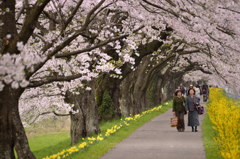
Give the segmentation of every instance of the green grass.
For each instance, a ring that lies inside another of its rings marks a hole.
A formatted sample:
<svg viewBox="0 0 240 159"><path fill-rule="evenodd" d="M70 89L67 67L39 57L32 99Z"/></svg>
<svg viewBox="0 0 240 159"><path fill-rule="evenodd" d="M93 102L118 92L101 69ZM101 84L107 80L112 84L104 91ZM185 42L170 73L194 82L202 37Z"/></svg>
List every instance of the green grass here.
<svg viewBox="0 0 240 159"><path fill-rule="evenodd" d="M218 152L218 148L216 143L215 143L213 139L215 135L215 133L214 129L212 129L213 124L211 122L209 118L208 114L204 116L206 117L204 118L202 127L203 131L204 148L206 153L206 158L209 159L222 159L222 158Z"/></svg>
<svg viewBox="0 0 240 159"><path fill-rule="evenodd" d="M104 140L91 146L85 150L79 152L72 155L71 158L76 159L97 159L103 155L111 149L118 143L129 136L130 135L138 128L155 117L165 112L170 108L172 107L172 103L170 101L168 105L164 104L164 105L160 111L150 113L145 115L136 121L130 122L130 126L121 128L120 130L113 135L108 137ZM60 132L58 133L52 133L43 135L35 136L29 139L30 147L37 159L39 159L50 155L55 154L63 150L71 147L70 143L70 139L69 132ZM119 120L111 120L113 121L109 121L101 123L100 124L100 128L103 133L109 128L119 123L121 121Z"/></svg>
<svg viewBox="0 0 240 159"><path fill-rule="evenodd" d="M66 147L70 147L70 137L69 132L59 132L61 133L49 134L36 136L32 138L29 139L29 141L30 147L34 154L37 158L42 158L48 155L54 154L61 150L65 149Z"/></svg>

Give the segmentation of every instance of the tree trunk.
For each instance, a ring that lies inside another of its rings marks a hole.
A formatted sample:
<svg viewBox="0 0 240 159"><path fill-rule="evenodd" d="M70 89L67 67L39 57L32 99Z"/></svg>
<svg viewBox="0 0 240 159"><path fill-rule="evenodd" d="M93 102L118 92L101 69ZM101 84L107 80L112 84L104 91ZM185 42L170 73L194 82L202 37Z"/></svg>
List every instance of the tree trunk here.
<svg viewBox="0 0 240 159"><path fill-rule="evenodd" d="M15 17L15 0L5 0L3 1L1 0L0 7L0 11L1 9L2 14L0 14L0 20L3 24L0 28L0 49L1 53L2 53L6 52L9 47L9 45L11 41L17 33ZM12 36L9 38L7 38L7 34L8 35ZM8 10L10 11L5 11ZM10 53L12 53L11 51Z"/></svg>
<svg viewBox="0 0 240 159"><path fill-rule="evenodd" d="M133 113L133 108L131 100L133 98L132 95L131 83L130 76L127 76L122 82L120 86L120 106L121 112L123 116L128 116Z"/></svg>
<svg viewBox="0 0 240 159"><path fill-rule="evenodd" d="M98 133L100 132L98 120L98 116L96 104L95 99L95 93L94 84L92 83L91 82L92 90L86 90L83 88L79 88L78 91L79 94L74 94L68 91L66 94L66 98L65 99L67 103L74 104L74 105L73 109L79 113L71 114L71 144L75 144L83 137L85 137L90 135L94 133Z"/></svg>
<svg viewBox="0 0 240 159"><path fill-rule="evenodd" d="M113 103L114 115L113 117L116 119L117 119L121 118L122 114L121 113L119 99L120 101L120 84L122 80L121 79L117 79L113 78L108 75L102 75L98 80L96 89L97 103L97 107L100 107L103 101L103 96L104 92L108 90L108 91L110 94L111 99Z"/></svg>
<svg viewBox="0 0 240 159"><path fill-rule="evenodd" d="M28 142L23 125L22 124L19 114L18 106L18 102L19 98L23 91L23 90L19 89L15 90L13 89L9 86L5 86L3 91L1 92L0 93L0 158L3 159L11 159L15 158L14 153L14 146L15 148L19 159L33 159L35 158L33 154L30 150Z"/></svg>
<svg viewBox="0 0 240 159"><path fill-rule="evenodd" d="M164 102L170 100L174 95L175 91L177 87L178 86L180 85L182 81L181 82L181 77L176 76L177 74L178 73L173 74L170 72L168 71L163 74L163 81L161 85L161 97L163 101Z"/></svg>
<svg viewBox="0 0 240 159"><path fill-rule="evenodd" d="M136 74L134 80L130 80L135 82L133 82L134 86L133 92L134 98L133 105L138 109L137 113L141 112L150 107L150 105L148 105L147 98L147 91L150 85L151 81L153 81L156 74L160 74L161 78L163 77L161 76L165 77L165 74L168 74L169 70L168 61L170 61L174 59L175 58L171 56L161 61L160 60L158 64L151 64L154 65L149 67L149 64L153 63L151 61L151 56L145 57L142 60L142 64L138 66L138 67L134 73ZM163 102L170 99L172 97L169 92L175 91L168 87L168 86L172 86L169 80L165 80L166 78L164 80L160 79L161 80L159 84L163 91L161 92L163 93L161 97L157 97ZM165 86L166 82L167 86Z"/></svg>
<svg viewBox="0 0 240 159"><path fill-rule="evenodd" d="M147 97L147 105L151 106L149 107L157 106L161 104L161 86L162 80L161 75L160 77L158 73L156 73L154 77L153 77L149 83L150 83L150 84L147 91L148 92Z"/></svg>
<svg viewBox="0 0 240 159"><path fill-rule="evenodd" d="M130 73L123 81L121 87L121 107L122 113L126 116L128 116L130 114L136 114L140 113L147 108L148 108L146 97L146 93L148 86L148 82L149 78L148 78L146 73L145 73L148 63L146 62L148 59L147 60L143 60L143 63L140 65L138 67L135 71ZM146 59L146 58L147 57L143 58Z"/></svg>
<svg viewBox="0 0 240 159"><path fill-rule="evenodd" d="M120 105L120 101L119 103L120 97L120 86L121 80L119 79L113 79L114 81L112 86L114 87L111 87L112 99L114 107L114 115L115 119L117 119L121 118L122 114L121 115Z"/></svg>

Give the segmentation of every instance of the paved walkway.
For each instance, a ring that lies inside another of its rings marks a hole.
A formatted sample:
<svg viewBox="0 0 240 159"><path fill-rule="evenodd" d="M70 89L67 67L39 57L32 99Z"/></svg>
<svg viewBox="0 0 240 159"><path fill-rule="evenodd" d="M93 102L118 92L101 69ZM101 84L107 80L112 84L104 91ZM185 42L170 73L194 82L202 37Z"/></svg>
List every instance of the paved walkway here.
<svg viewBox="0 0 240 159"><path fill-rule="evenodd" d="M202 132L200 127L198 128L199 132L191 132L191 127L186 127L185 132L177 132L176 128L172 128L169 123L172 116L171 109L165 113L156 117L149 122L145 124L134 132L134 133L124 140L118 144L114 148L104 155L101 159L205 159L205 155L202 138L201 139ZM187 117L185 114L185 126L187 123ZM203 115L200 116L200 122L202 121Z"/></svg>

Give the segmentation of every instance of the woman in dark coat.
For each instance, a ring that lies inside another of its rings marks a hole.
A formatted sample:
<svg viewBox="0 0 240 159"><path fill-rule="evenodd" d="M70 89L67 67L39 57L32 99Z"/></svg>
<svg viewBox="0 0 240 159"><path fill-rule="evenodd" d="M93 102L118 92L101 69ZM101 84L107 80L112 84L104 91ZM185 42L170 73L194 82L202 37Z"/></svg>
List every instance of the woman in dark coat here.
<svg viewBox="0 0 240 159"><path fill-rule="evenodd" d="M195 96L195 90L192 88L188 90L188 94L189 94L186 98L186 104L185 106L188 113L188 126L191 126L192 128L192 132L196 132L198 131L196 127L200 125L199 120L198 113L197 111L194 103L199 103L200 101L200 99Z"/></svg>
<svg viewBox="0 0 240 159"><path fill-rule="evenodd" d="M185 112L186 112L184 104L185 104L185 99L182 95L182 94L181 90L177 90L175 93L175 95L173 101L173 111L172 109L174 116L175 114L178 119L178 122L177 129L179 132L183 132L185 130L184 117Z"/></svg>

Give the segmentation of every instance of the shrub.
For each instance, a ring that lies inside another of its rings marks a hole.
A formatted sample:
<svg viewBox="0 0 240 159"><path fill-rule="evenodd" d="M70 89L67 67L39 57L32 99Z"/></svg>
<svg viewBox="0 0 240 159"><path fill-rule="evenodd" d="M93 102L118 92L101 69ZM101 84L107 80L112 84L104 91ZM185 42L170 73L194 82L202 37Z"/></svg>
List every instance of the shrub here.
<svg viewBox="0 0 240 159"><path fill-rule="evenodd" d="M102 121L103 120L108 120L113 118L114 114L114 110L113 103L108 90L107 90L105 91L104 92L102 102L102 103L99 107L98 109L99 115Z"/></svg>

